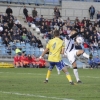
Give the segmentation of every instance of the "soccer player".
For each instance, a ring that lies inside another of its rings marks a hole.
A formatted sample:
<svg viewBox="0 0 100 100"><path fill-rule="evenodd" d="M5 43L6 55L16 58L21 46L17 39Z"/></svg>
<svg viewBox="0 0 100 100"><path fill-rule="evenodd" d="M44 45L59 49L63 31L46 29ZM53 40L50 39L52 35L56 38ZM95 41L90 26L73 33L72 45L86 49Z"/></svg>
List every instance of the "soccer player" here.
<svg viewBox="0 0 100 100"><path fill-rule="evenodd" d="M51 72L55 65L56 66L57 66L59 70L61 70L66 74L66 78L67 78L71 85L75 85L74 84L69 73L66 68L64 63L61 58L61 54L64 50L64 43L59 37L59 31L57 30L55 31L54 32L54 38L49 41L46 47L46 48L42 54L39 58L45 57L44 56L49 50L48 60L50 64L46 77L46 81L45 79L44 83L48 83L48 80L50 76Z"/></svg>
<svg viewBox="0 0 100 100"><path fill-rule="evenodd" d="M65 41L65 47L64 54L68 56L67 57L69 61L72 65L73 66L73 70L77 83L82 83L79 77L77 67L76 60L76 56L78 56L82 55L87 58L90 59L92 58L92 55L91 54L89 55L84 52L84 50L76 50L75 47L74 39L78 34L77 30L75 29L74 28L68 36L66 36ZM83 31L82 29L81 31Z"/></svg>

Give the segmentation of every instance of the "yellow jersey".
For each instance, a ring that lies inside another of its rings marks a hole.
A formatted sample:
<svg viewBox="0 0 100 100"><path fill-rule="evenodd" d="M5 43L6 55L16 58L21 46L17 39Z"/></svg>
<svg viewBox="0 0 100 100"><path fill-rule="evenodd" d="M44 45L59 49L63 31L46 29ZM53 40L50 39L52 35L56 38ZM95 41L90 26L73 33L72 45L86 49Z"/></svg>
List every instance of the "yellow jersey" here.
<svg viewBox="0 0 100 100"><path fill-rule="evenodd" d="M46 48L50 49L49 50L48 62L49 61L53 62L57 62L61 61L61 53L63 46L64 48L64 43L60 38L56 37L55 38L50 40L47 45Z"/></svg>

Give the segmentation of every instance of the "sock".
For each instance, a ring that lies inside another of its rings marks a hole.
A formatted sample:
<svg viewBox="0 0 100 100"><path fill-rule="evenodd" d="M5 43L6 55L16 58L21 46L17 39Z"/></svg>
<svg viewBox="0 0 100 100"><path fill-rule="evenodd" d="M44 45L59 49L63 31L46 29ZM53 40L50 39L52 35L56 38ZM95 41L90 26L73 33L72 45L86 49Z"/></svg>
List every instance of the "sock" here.
<svg viewBox="0 0 100 100"><path fill-rule="evenodd" d="M58 74L60 74L60 70L56 67Z"/></svg>
<svg viewBox="0 0 100 100"><path fill-rule="evenodd" d="M89 55L84 52L83 55L85 57L89 59Z"/></svg>
<svg viewBox="0 0 100 100"><path fill-rule="evenodd" d="M75 77L78 83L79 79L80 81L79 77L77 68L76 66L73 70Z"/></svg>
<svg viewBox="0 0 100 100"><path fill-rule="evenodd" d="M66 77L70 83L71 81L72 83L72 80L70 75L67 71L66 73Z"/></svg>
<svg viewBox="0 0 100 100"><path fill-rule="evenodd" d="M52 71L48 70L46 78L46 80L48 80L50 76L51 72Z"/></svg>

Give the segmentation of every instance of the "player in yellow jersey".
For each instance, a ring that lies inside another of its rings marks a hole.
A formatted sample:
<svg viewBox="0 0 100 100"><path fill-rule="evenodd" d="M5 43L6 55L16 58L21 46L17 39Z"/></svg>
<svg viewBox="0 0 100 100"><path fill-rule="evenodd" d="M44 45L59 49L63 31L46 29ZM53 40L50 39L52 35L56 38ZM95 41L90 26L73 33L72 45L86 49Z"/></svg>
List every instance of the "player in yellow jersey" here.
<svg viewBox="0 0 100 100"><path fill-rule="evenodd" d="M61 54L62 53L64 52L64 43L59 37L59 32L57 29L54 33L54 38L49 41L46 47L46 48L40 57L40 58L44 57L44 56L49 50L48 62L49 60L50 66L47 73L46 80L43 82L47 83L50 76L51 72L55 65L56 66L57 66L58 69L63 71L66 75L66 77L70 83L71 85L75 85L74 84L68 71L67 72L67 68L65 66L64 62L62 61Z"/></svg>

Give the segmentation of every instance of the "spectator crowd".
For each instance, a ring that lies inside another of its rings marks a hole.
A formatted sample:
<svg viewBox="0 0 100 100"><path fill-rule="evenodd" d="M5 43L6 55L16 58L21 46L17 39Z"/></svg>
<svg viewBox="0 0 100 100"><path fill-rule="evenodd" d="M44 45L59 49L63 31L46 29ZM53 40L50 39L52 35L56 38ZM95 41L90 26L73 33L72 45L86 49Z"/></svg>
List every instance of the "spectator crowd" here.
<svg viewBox="0 0 100 100"><path fill-rule="evenodd" d="M72 29L75 28L78 30L80 37L81 35L84 39L85 40L84 47L89 47L90 50L94 51L99 49L100 45L100 12L98 12L97 17L97 19L93 22L90 20L93 19L93 15L95 14L95 9L92 5L89 9L90 19L85 17L81 20L77 17L76 17L74 21L71 21L69 17L65 20L61 17L60 11L56 6L54 9L54 16L51 20L49 19L44 18L44 17L42 14L40 17L35 7L32 11L32 16L28 14L28 10L24 5L23 12L23 13L27 22L29 26L29 27L32 25L30 24L35 24L40 30L40 35L45 39L48 41L48 40L53 38L53 34L55 30L59 30L60 32L60 38L63 39L68 35L69 35ZM39 47L37 48L42 48L43 46L41 40L37 37L30 31L30 28L29 29L23 26L17 18L13 16L13 10L12 10L9 5L6 11L6 14L0 16L1 21L0 30L1 28L0 35L4 45L9 48L9 47L10 42L19 43L17 42L23 43L21 42L27 43L31 43L29 44ZM22 64L21 65L22 67Z"/></svg>
<svg viewBox="0 0 100 100"><path fill-rule="evenodd" d="M93 19L93 15L95 14L95 9L92 5L89 9L90 17L90 19L85 17L81 20L77 17L76 18L74 21L71 21L69 17L65 20L63 20L60 14L60 12L58 8L56 6L54 9L54 15L53 19L49 20L50 19L45 19L42 14L40 18L38 15L38 13L35 7L33 11L32 10L32 15L34 16L30 16L30 15L26 18L28 23L33 23L37 26L39 27L42 37L48 40L52 38L53 38L53 33L55 30L59 30L60 31L60 35L61 39L65 39L63 38L70 34L72 28L76 28L80 34L79 35L83 37L85 41L85 45L87 42L87 44L90 48L91 50L95 50L99 48L100 44L100 12L97 13L97 20L96 18L94 22L90 20ZM80 31L83 30L82 32ZM29 18L30 17L32 18Z"/></svg>
<svg viewBox="0 0 100 100"><path fill-rule="evenodd" d="M26 43L31 43L29 44L34 45L38 47L39 48L43 47L42 43L40 39L34 35L35 34L31 32L29 28L28 29L21 24L19 20L15 17L13 15L13 11L10 7L9 5L8 8L7 7L5 15L0 15L0 22L1 20L0 25L0 30L1 28L0 33L0 39L1 39L3 44L7 47L9 47L10 43L12 42L16 44L17 43L23 43L21 42ZM26 16L28 16L27 13Z"/></svg>

